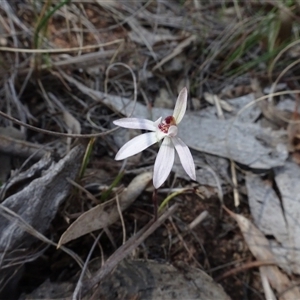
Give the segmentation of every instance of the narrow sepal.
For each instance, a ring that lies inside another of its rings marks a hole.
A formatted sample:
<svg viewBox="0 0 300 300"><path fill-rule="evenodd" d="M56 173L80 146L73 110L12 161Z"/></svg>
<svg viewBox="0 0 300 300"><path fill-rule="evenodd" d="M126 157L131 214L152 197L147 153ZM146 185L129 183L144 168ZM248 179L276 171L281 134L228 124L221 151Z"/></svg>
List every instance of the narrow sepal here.
<svg viewBox="0 0 300 300"><path fill-rule="evenodd" d="M145 119L133 118L123 118L113 121L114 124L121 127L125 128L136 129L146 130L155 131L156 129L156 127L153 121Z"/></svg>
<svg viewBox="0 0 300 300"><path fill-rule="evenodd" d="M186 87L182 89L179 94L176 102L173 114L173 116L175 119L177 125L180 123L186 111L187 105L187 89Z"/></svg>
<svg viewBox="0 0 300 300"><path fill-rule="evenodd" d="M146 133L138 136L134 138L129 141L124 145L121 148L116 155L115 159L117 160L121 160L127 158L136 154L140 152L157 142L156 133L154 132L149 132L151 133Z"/></svg>
<svg viewBox="0 0 300 300"><path fill-rule="evenodd" d="M157 189L163 184L171 172L174 161L175 155L175 150L171 140L169 137L165 137L163 142L160 147L154 166L153 183L154 187Z"/></svg>
<svg viewBox="0 0 300 300"><path fill-rule="evenodd" d="M182 165L185 171L189 176L191 179L196 180L196 176L195 167L194 161L190 151L188 147L181 139L177 137L173 137L172 140L173 143L178 154Z"/></svg>

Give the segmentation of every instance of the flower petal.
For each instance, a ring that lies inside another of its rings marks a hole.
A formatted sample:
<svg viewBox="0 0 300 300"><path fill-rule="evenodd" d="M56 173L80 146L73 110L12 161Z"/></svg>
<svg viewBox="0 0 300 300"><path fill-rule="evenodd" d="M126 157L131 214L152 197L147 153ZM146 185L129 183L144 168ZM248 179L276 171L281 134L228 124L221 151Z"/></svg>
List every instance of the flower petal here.
<svg viewBox="0 0 300 300"><path fill-rule="evenodd" d="M153 184L156 189L160 187L165 181L169 175L171 171L174 162L175 152L174 147L170 138L169 137L165 137L163 142L160 148L154 165Z"/></svg>
<svg viewBox="0 0 300 300"><path fill-rule="evenodd" d="M134 155L140 152L157 142L156 133L154 132L149 132L151 133L146 133L138 136L132 139L124 145L121 148L116 155L115 160L121 160Z"/></svg>
<svg viewBox="0 0 300 300"><path fill-rule="evenodd" d="M187 103L187 89L185 86L180 92L177 99L173 114L174 119L175 118L177 126L180 123L186 111Z"/></svg>
<svg viewBox="0 0 300 300"><path fill-rule="evenodd" d="M114 124L121 127L133 129L142 129L146 130L155 131L156 129L156 128L153 121L145 119L133 118L123 118L113 121Z"/></svg>
<svg viewBox="0 0 300 300"><path fill-rule="evenodd" d="M171 125L168 131L168 134L166 134L170 137L173 137L177 135L178 131L178 130L177 126L173 125Z"/></svg>
<svg viewBox="0 0 300 300"><path fill-rule="evenodd" d="M164 131L162 131L158 129L157 129L156 133L156 137L158 142L167 136L168 136L168 134L163 132Z"/></svg>
<svg viewBox="0 0 300 300"><path fill-rule="evenodd" d="M190 151L188 147L180 138L176 137L172 137L172 141L178 154L182 165L187 174L189 175L191 179L196 180L195 166L194 163L193 158Z"/></svg>

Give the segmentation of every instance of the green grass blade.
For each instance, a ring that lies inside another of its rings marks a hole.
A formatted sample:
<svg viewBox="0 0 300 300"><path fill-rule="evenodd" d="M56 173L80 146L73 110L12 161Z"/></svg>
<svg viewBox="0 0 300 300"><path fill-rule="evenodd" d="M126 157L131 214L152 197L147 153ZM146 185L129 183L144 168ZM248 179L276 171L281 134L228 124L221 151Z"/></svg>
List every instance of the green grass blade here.
<svg viewBox="0 0 300 300"><path fill-rule="evenodd" d="M59 9L65 5L69 4L71 0L62 0L62 1L52 8L42 19L37 26L37 27L34 34L34 47L37 48L38 48L39 40L39 34L42 29L47 25L47 23L53 14Z"/></svg>
<svg viewBox="0 0 300 300"><path fill-rule="evenodd" d="M86 150L81 167L79 174L79 178L82 178L84 174L88 163L89 163L90 157L93 147L94 144L96 139L95 138L91 138L87 146Z"/></svg>
<svg viewBox="0 0 300 300"><path fill-rule="evenodd" d="M171 199L187 191L188 191L192 190L190 188L188 189L184 189L174 192L166 197L160 205L158 209L158 212L161 212L163 209L168 203Z"/></svg>
<svg viewBox="0 0 300 300"><path fill-rule="evenodd" d="M114 180L113 182L106 191L101 194L101 202L105 202L107 200L111 193L113 188L117 186L122 178L124 174L123 172L120 172Z"/></svg>

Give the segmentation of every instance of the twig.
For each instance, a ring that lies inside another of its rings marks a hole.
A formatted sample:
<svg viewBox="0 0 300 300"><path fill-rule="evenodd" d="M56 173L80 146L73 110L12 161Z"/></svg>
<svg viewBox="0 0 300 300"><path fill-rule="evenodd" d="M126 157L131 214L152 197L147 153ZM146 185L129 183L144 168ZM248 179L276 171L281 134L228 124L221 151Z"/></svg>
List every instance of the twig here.
<svg viewBox="0 0 300 300"><path fill-rule="evenodd" d="M135 249L151 234L168 218L175 212L178 207L178 204L176 204L171 207L162 215L158 218L155 222L151 221L134 236L129 239L129 240L110 256L106 262L98 272L88 281L83 284L82 297L84 297L90 289L94 287L97 284L106 276L112 271L114 267L133 251Z"/></svg>
<svg viewBox="0 0 300 300"><path fill-rule="evenodd" d="M104 136L109 134L117 130L119 128L118 127L108 130L104 132L93 134L75 134L61 133L53 131L51 131L39 128L25 123L1 111L0 112L0 116L4 117L6 119L10 120L14 123L32 130L36 132L38 132L54 136L63 137L82 138L87 138Z"/></svg>
<svg viewBox="0 0 300 300"><path fill-rule="evenodd" d="M240 272L242 272L252 268L256 268L261 266L270 265L276 265L276 263L271 261L255 261L247 263L246 263L239 267L237 267L226 272L214 279L218 282L226 278L234 275Z"/></svg>
<svg viewBox="0 0 300 300"><path fill-rule="evenodd" d="M239 199L239 195L237 187L238 186L236 170L234 161L232 159L231 162L231 172L233 184L233 190L234 202L235 208L239 207L240 203Z"/></svg>
<svg viewBox="0 0 300 300"><path fill-rule="evenodd" d="M82 47L67 48L55 49L26 49L18 48L4 47L0 47L0 51L14 52L23 53L43 53L50 54L54 53L56 54L68 52L87 50L89 50L101 47L112 45L118 43L124 42L124 39L118 39L113 41L101 44L95 45L90 45Z"/></svg>
<svg viewBox="0 0 300 300"><path fill-rule="evenodd" d="M115 66L122 66L128 69L131 74L133 82L134 88L134 103L133 108L129 116L127 117L130 117L133 113L134 112L137 100L137 82L135 74L132 69L131 67L126 64L122 63L114 63L110 65L109 66L107 69L105 74L106 76L104 84L105 88L105 94L107 94L107 90L108 76L110 69Z"/></svg>
<svg viewBox="0 0 300 300"><path fill-rule="evenodd" d="M88 266L88 264L90 260L92 254L99 240L102 235L103 231L97 236L97 237L94 242L90 250L86 260L83 267L75 289L72 298L72 300L76 300L78 295L80 291L82 286L82 282L83 278Z"/></svg>
<svg viewBox="0 0 300 300"><path fill-rule="evenodd" d="M116 195L116 199L117 207L120 218L120 220L122 225L123 237L123 244L125 244L126 238L126 231L125 224L122 212L122 210L120 206L119 198L117 192Z"/></svg>
<svg viewBox="0 0 300 300"><path fill-rule="evenodd" d="M154 219L157 220L158 209L157 196L157 189L155 189L154 188L152 197L153 203L154 215Z"/></svg>

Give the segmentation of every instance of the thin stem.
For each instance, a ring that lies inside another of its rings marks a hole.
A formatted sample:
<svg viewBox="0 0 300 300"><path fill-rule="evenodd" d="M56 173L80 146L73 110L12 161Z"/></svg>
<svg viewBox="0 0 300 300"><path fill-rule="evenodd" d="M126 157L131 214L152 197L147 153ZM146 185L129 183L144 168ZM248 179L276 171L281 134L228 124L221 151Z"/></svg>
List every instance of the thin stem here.
<svg viewBox="0 0 300 300"><path fill-rule="evenodd" d="M157 189L154 189L152 197L153 202L154 214L154 221L158 220L157 219L158 214L158 210L157 195Z"/></svg>

